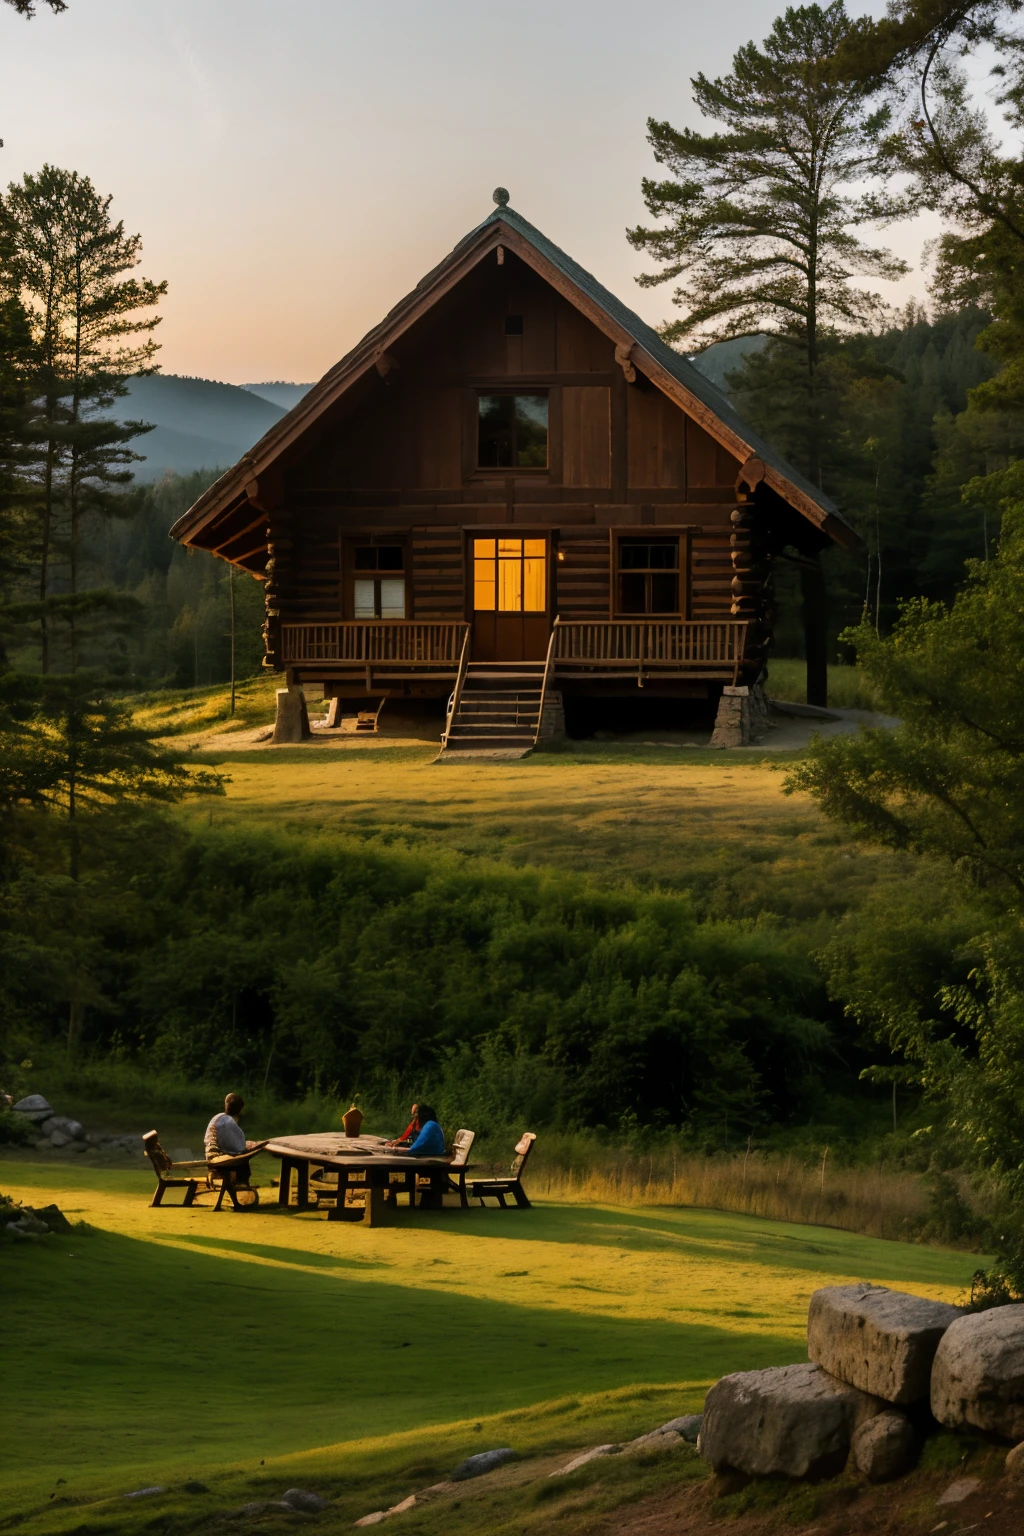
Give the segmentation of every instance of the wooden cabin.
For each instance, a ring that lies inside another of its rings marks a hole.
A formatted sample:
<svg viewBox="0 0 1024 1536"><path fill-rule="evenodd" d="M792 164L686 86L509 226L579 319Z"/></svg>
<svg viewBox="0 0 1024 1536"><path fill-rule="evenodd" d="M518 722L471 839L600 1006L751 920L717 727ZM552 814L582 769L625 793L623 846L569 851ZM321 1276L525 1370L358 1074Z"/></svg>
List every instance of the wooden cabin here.
<svg viewBox="0 0 1024 1536"><path fill-rule="evenodd" d="M716 387L613 295L509 206L498 188L495 209L173 526L172 537L227 560L266 584L265 666L283 673L289 689L315 683L331 698L348 701L454 696L456 725L473 698L494 739L533 712L538 730L543 699L555 697L706 699L759 679L771 644L773 565L784 558L800 565L811 702L825 703L825 609L818 555L831 541L858 546L833 504L751 432Z"/></svg>

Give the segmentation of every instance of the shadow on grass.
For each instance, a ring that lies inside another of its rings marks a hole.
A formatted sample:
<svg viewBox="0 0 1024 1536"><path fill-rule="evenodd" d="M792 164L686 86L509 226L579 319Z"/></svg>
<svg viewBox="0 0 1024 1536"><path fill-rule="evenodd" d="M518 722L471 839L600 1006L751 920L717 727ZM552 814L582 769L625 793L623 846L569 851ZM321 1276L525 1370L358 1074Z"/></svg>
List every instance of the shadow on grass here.
<svg viewBox="0 0 1024 1536"><path fill-rule="evenodd" d="M571 1394L607 1391L639 1382L707 1381L726 1371L780 1363L792 1357L793 1343L708 1326L574 1314L570 1309L545 1310L384 1281L354 1284L302 1252L302 1270L255 1264L248 1257L257 1245L241 1239L245 1261L190 1245L188 1250L97 1231L42 1245L20 1245L5 1254L5 1374L20 1385L6 1403L0 1438L11 1483L64 1477L72 1494L76 1478L122 1468L129 1477L166 1456L169 1432L182 1467L266 1456L521 1408Z"/></svg>

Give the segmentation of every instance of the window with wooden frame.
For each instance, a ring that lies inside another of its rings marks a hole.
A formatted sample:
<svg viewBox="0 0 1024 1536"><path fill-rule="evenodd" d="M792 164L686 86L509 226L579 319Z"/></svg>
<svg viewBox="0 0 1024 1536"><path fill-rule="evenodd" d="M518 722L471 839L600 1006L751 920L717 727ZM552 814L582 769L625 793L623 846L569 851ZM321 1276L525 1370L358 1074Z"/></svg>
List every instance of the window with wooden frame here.
<svg viewBox="0 0 1024 1536"><path fill-rule="evenodd" d="M661 615L679 615L685 612L685 592L681 585L686 575L685 558L681 561L681 549L685 557L686 540L677 535L619 536L616 553L615 600L616 612L624 616Z"/></svg>
<svg viewBox="0 0 1024 1536"><path fill-rule="evenodd" d="M546 469L548 465L548 393L508 391L478 394L478 432L477 467L485 469Z"/></svg>
<svg viewBox="0 0 1024 1536"><path fill-rule="evenodd" d="M353 618L357 620L405 620L406 614L405 552L400 544L390 545L357 545L352 552L353 580Z"/></svg>
<svg viewBox="0 0 1024 1536"><path fill-rule="evenodd" d="M472 541L473 587L473 606L475 611L522 612L543 612L547 606L547 542L546 538L510 537L475 537Z"/></svg>

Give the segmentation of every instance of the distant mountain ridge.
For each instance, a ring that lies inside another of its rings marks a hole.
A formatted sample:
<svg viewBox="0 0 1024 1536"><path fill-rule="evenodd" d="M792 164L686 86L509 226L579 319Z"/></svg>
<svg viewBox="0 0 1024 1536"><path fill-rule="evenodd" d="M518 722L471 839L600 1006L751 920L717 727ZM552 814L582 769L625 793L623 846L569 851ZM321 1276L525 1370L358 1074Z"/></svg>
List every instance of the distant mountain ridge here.
<svg viewBox="0 0 1024 1536"><path fill-rule="evenodd" d="M169 470L179 474L230 467L300 400L312 385L277 383L240 386L184 376L158 374L129 380L128 394L116 401L110 412L117 420L153 423L154 429L132 440L131 448L145 457L133 467L136 479L145 483L159 479Z"/></svg>

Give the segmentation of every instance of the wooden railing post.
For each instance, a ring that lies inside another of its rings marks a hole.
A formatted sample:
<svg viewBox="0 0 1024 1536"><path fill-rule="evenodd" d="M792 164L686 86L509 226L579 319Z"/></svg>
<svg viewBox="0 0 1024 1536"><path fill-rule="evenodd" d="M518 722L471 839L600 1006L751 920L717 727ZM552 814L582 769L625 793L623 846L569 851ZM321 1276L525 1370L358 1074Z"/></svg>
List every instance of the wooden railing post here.
<svg viewBox="0 0 1024 1536"><path fill-rule="evenodd" d="M556 633L560 623L560 618L556 615L553 624L547 652L540 696L539 709L534 737L534 748L538 745L540 740L549 681L552 672Z"/></svg>
<svg viewBox="0 0 1024 1536"><path fill-rule="evenodd" d="M453 692L451 710L447 718L444 732L441 741L441 751L446 750L451 726L457 716L468 666L471 628L467 625L460 654L459 665L455 688Z"/></svg>

